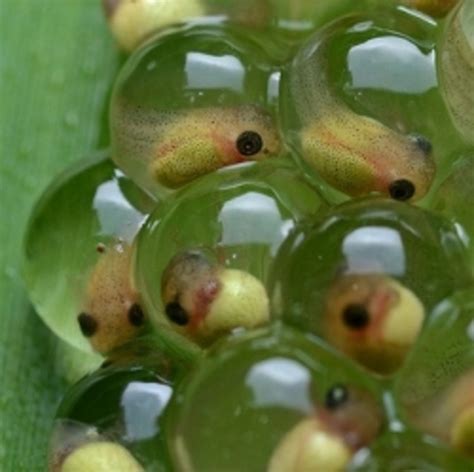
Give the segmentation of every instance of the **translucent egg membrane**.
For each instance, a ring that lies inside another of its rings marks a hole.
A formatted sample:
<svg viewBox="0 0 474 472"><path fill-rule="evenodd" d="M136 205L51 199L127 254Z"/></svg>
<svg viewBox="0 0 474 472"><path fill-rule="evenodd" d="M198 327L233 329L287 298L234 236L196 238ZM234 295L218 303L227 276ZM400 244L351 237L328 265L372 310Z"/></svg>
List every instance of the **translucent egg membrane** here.
<svg viewBox="0 0 474 472"><path fill-rule="evenodd" d="M370 369L383 374L391 374L397 370L414 344L433 306L458 288L469 285L472 279L468 263L466 249L454 227L450 222L417 207L384 199L363 199L335 207L311 225L302 225L292 232L280 249L272 272L271 293L273 311L289 324L320 335Z"/></svg>
<svg viewBox="0 0 474 472"><path fill-rule="evenodd" d="M124 447L145 470L164 471L169 469L166 449L163 440L163 433L160 421L173 392L171 369L148 368L136 366L132 368L123 366L103 368L84 378L68 391L58 408L50 451L50 455L53 461L62 461L76 449L89 443L98 443L106 441Z"/></svg>
<svg viewBox="0 0 474 472"><path fill-rule="evenodd" d="M467 289L456 293L439 304L435 309L429 319L422 335L410 354L397 379L395 386L395 392L402 409L406 421L415 427L442 440L460 452L474 459L474 430L472 426L474 415L474 291L472 286Z"/></svg>
<svg viewBox="0 0 474 472"><path fill-rule="evenodd" d="M294 149L306 171L313 174L327 197L334 202L346 198L343 194L354 196L375 192L389 194L396 198L418 200L428 192L436 176L443 176L450 167L452 154L466 145L452 123L441 96L436 66L437 51L436 42L441 30L435 21L411 10L399 8L385 11L366 12L341 18L318 31L303 44L283 75L280 98L284 137L287 144ZM409 196L397 196L390 188L390 184L398 179L408 180L415 186Z"/></svg>
<svg viewBox="0 0 474 472"><path fill-rule="evenodd" d="M100 259L118 244L123 248L130 248L133 239L145 217L152 209L155 202L138 188L104 156L75 164L52 183L38 202L30 218L24 244L24 277L30 298L36 310L47 325L62 339L83 350L90 350L89 342L80 331L78 316L85 307L90 278Z"/></svg>
<svg viewBox="0 0 474 472"><path fill-rule="evenodd" d="M474 5L472 1L467 0L460 3L458 7L448 19L444 29L443 36L439 43L438 66L443 95L455 125L467 143L474 146L474 95L473 91L474 75Z"/></svg>
<svg viewBox="0 0 474 472"><path fill-rule="evenodd" d="M111 102L110 119L113 159L136 183L160 195L184 185L196 178L225 166L247 161L271 158L279 154L281 146L274 108L278 86L278 73L263 45L249 32L239 31L230 26L192 25L159 36L147 43L130 57L118 77Z"/></svg>
<svg viewBox="0 0 474 472"><path fill-rule="evenodd" d="M358 392L366 400L351 411L354 415L360 407L360 413L366 415L364 427L374 423L373 435L377 436L386 426L381 400L381 389L374 380L334 353L323 344L285 328L275 327L247 337L224 343L209 353L199 366L178 386L166 418L167 443L172 453L173 464L176 469L241 471L280 470L268 468L272 456L278 448L285 435L302 422L332 413L325 408L332 403L334 388L348 393L347 406L352 402L352 392ZM357 428L352 433L357 438L360 432ZM303 447L304 437L298 446Z"/></svg>
<svg viewBox="0 0 474 472"><path fill-rule="evenodd" d="M474 186L474 149L457 160L453 166L451 172L443 182L437 188L430 203L430 207L433 211L442 215L446 218L452 221L461 237L468 247L470 256L471 269L474 275L474 208L473 204Z"/></svg>
<svg viewBox="0 0 474 472"><path fill-rule="evenodd" d="M251 275L256 283L265 284L270 266L283 240L298 222L313 217L327 207L324 200L291 165L283 160L272 165L263 163L241 166L206 176L157 207L138 235L135 258L135 278L145 306L157 324L168 323L162 296L164 270L174 257L187 251L198 250L224 270L236 270Z"/></svg>

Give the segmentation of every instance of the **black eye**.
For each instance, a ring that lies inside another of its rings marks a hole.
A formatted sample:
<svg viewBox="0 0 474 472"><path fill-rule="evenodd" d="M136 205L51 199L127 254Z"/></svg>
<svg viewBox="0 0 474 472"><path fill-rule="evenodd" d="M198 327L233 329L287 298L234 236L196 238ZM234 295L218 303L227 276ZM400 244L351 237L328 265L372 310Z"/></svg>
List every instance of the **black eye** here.
<svg viewBox="0 0 474 472"><path fill-rule="evenodd" d="M346 326L350 328L355 330L364 328L368 325L370 321L370 317L368 312L365 306L361 304L350 304L345 307L343 314L343 320Z"/></svg>
<svg viewBox="0 0 474 472"><path fill-rule="evenodd" d="M183 326L189 322L189 318L187 312L183 308L178 302L172 302L166 305L165 310L166 314L170 320L178 325Z"/></svg>
<svg viewBox="0 0 474 472"><path fill-rule="evenodd" d="M432 145L430 141L425 137L421 135L412 135L412 137L415 143L420 150L426 155L430 155L432 152Z"/></svg>
<svg viewBox="0 0 474 472"><path fill-rule="evenodd" d="M415 188L412 182L408 180L404 179L400 179L392 182L389 187L389 192L392 198L396 200L403 201L409 200L413 196L415 192Z"/></svg>
<svg viewBox="0 0 474 472"><path fill-rule="evenodd" d="M138 327L142 325L144 321L144 314L141 308L138 304L133 304L130 308L128 312L128 318L130 323L134 326Z"/></svg>
<svg viewBox="0 0 474 472"><path fill-rule="evenodd" d="M94 335L98 328L98 324L94 317L90 315L85 313L79 314L77 319L82 333L85 337L90 337Z"/></svg>
<svg viewBox="0 0 474 472"><path fill-rule="evenodd" d="M325 400L325 404L328 409L335 409L339 407L345 403L348 399L348 392L346 387L342 385L338 384L334 386L327 392Z"/></svg>
<svg viewBox="0 0 474 472"><path fill-rule="evenodd" d="M249 156L254 155L261 151L263 146L263 142L261 137L258 133L251 131L246 131L241 133L237 139L236 144L238 150L242 155Z"/></svg>

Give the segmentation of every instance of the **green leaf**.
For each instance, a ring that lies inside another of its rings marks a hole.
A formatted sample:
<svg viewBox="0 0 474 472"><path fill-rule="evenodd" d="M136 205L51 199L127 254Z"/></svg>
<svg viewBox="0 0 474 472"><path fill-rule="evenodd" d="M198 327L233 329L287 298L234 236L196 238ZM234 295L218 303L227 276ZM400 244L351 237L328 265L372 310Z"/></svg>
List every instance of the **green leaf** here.
<svg viewBox="0 0 474 472"><path fill-rule="evenodd" d="M121 59L107 29L99 0L1 0L0 5L0 72L1 76L0 93L1 112L0 143L0 391L0 471L42 471L46 469L46 450L53 414L66 387L63 347L37 317L29 302L20 277L21 245L27 219L33 204L50 180L72 161L91 154L93 150L108 144L106 117L109 93Z"/></svg>

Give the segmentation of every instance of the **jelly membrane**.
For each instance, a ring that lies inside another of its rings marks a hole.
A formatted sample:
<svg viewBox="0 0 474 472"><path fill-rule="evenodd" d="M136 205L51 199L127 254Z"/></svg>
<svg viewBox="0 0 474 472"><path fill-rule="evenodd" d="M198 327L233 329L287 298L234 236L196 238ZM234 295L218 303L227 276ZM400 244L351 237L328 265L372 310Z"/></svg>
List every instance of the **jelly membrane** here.
<svg viewBox="0 0 474 472"><path fill-rule="evenodd" d="M472 279L466 259L466 249L454 228L447 220L408 204L382 199L363 199L337 206L310 225L303 225L293 231L282 246L272 271L271 296L274 312L287 323L322 336L372 370L387 374L396 370L415 341L430 310L436 303L459 287L468 285Z"/></svg>
<svg viewBox="0 0 474 472"><path fill-rule="evenodd" d="M83 334L89 335L94 346L106 350L127 339L137 331L143 320L127 275L131 272L127 260L132 241L144 219L154 206L154 201L139 189L108 160L102 157L75 164L63 174L47 189L36 206L30 219L24 243L24 277L31 301L44 322L62 339L83 350L90 350L89 343Z"/></svg>
<svg viewBox="0 0 474 472"><path fill-rule="evenodd" d="M455 162L449 175L437 188L429 208L436 212L451 220L456 227L461 237L465 242L468 247L470 255L471 268L474 274L474 208L472 199L474 194L474 150Z"/></svg>
<svg viewBox="0 0 474 472"><path fill-rule="evenodd" d="M463 143L453 126L439 91L435 65L437 29L434 21L406 10L394 10L387 14L372 12L342 18L319 30L303 44L283 74L280 99L284 138L288 145L294 150L305 170L313 174L332 201L342 201L343 195L356 196L378 191L399 200L418 200L428 192L435 177L435 168L449 166L449 154ZM441 125L444 133L438 133Z"/></svg>
<svg viewBox="0 0 474 472"><path fill-rule="evenodd" d="M255 40L229 27L190 26L157 38L140 49L131 56L119 75L115 86L110 109L110 121L113 160L137 183L152 192L160 194L185 184L200 176L223 167L247 161L267 159L280 154L280 140L274 114L275 88L274 82L278 75L263 47Z"/></svg>
<svg viewBox="0 0 474 472"><path fill-rule="evenodd" d="M406 421L424 432L439 438L465 454L474 458L474 295L473 286L462 292L458 292L438 305L430 317L424 331L400 372L395 388L395 394L403 410Z"/></svg>
<svg viewBox="0 0 474 472"><path fill-rule="evenodd" d="M469 0L460 3L458 7L449 18L444 30L444 34L440 44L440 52L438 56L438 66L443 94L452 118L458 130L469 144L474 144L474 94L473 90L474 76L474 3Z"/></svg>
<svg viewBox="0 0 474 472"><path fill-rule="evenodd" d="M288 232L292 230L297 222L313 217L327 206L319 195L291 165L281 161L279 165L252 164L210 175L184 190L158 207L150 216L140 232L137 241L135 263L135 279L146 309L158 326L169 323L180 331L194 339L205 343L219 334L241 326L249 328L268 320L265 283L271 263Z"/></svg>
<svg viewBox="0 0 474 472"><path fill-rule="evenodd" d="M173 372L161 361L161 369L156 366L154 370L143 367L114 366L101 369L81 380L67 393L58 409L56 417L56 432L51 447L51 457L58 457L86 442L109 441L123 446L148 470L160 471L169 470L166 450L164 446L161 419L173 392ZM89 439L86 435L89 430ZM70 445L73 439L75 444ZM161 370L161 375L156 372Z"/></svg>
<svg viewBox="0 0 474 472"><path fill-rule="evenodd" d="M244 338L238 338L222 344L207 355L196 370L190 373L178 387L170 405L169 415L166 419L167 442L172 454L173 464L177 470L223 470L230 471L253 470L337 470L331 466L341 461L337 451L345 454L345 462L349 461L355 451L370 444L384 427L384 416L377 384L349 361L344 360L321 343L289 329L277 326ZM300 460L312 468L295 469ZM318 469L316 464L327 464L329 468ZM315 441L304 442L314 434ZM286 464L291 468L281 469Z"/></svg>

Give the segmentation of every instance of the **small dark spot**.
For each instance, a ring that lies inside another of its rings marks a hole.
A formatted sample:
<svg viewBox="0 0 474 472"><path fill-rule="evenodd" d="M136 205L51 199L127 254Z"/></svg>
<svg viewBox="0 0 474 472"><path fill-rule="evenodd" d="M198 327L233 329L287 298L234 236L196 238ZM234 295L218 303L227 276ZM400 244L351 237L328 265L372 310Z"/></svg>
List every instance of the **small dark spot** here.
<svg viewBox="0 0 474 472"><path fill-rule="evenodd" d="M432 152L432 143L425 137L421 135L415 134L412 137L415 143L420 150L426 155L430 155Z"/></svg>
<svg viewBox="0 0 474 472"><path fill-rule="evenodd" d="M102 0L103 11L104 11L106 18L111 18L115 12L122 0Z"/></svg>
<svg viewBox="0 0 474 472"><path fill-rule="evenodd" d="M96 251L99 253L104 253L106 249L106 246L102 243L98 243L96 247Z"/></svg>
<svg viewBox="0 0 474 472"><path fill-rule="evenodd" d="M341 406L347 401L349 396L347 388L341 384L337 384L330 389L326 394L325 401L325 406L329 409L335 409Z"/></svg>
<svg viewBox="0 0 474 472"><path fill-rule="evenodd" d="M166 305L165 310L166 314L171 321L181 326L188 324L189 320L188 314L178 302L172 302Z"/></svg>
<svg viewBox="0 0 474 472"><path fill-rule="evenodd" d="M142 309L141 309L140 305L139 305L135 303L130 308L128 312L128 317L130 324L137 327L142 326L144 322L145 316Z"/></svg>
<svg viewBox="0 0 474 472"><path fill-rule="evenodd" d="M261 151L263 146L263 142L261 137L258 133L251 131L246 131L241 133L237 139L236 144L238 150L241 154L245 156L249 156L254 155Z"/></svg>
<svg viewBox="0 0 474 472"><path fill-rule="evenodd" d="M414 195L415 191L415 187L411 181L404 179L399 179L392 182L389 187L389 192L391 197L396 200L401 201L405 201L410 199Z"/></svg>
<svg viewBox="0 0 474 472"><path fill-rule="evenodd" d="M350 304L345 307L343 314L343 320L346 326L352 329L356 330L361 329L365 327L369 324L370 320L370 316L365 306L361 304Z"/></svg>
<svg viewBox="0 0 474 472"><path fill-rule="evenodd" d="M85 313L81 313L78 317L78 321L82 334L86 337L90 337L94 335L98 328L98 324L94 317L90 315Z"/></svg>

